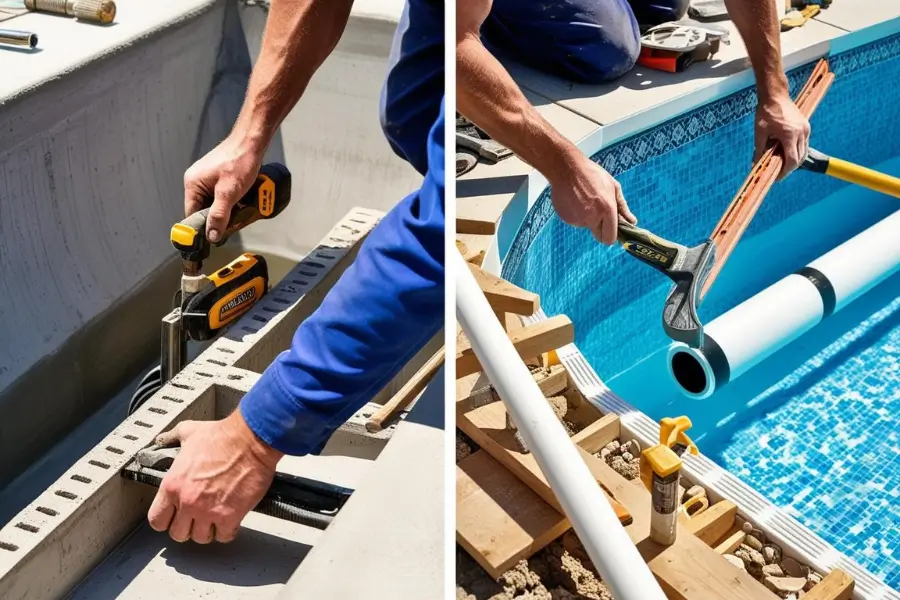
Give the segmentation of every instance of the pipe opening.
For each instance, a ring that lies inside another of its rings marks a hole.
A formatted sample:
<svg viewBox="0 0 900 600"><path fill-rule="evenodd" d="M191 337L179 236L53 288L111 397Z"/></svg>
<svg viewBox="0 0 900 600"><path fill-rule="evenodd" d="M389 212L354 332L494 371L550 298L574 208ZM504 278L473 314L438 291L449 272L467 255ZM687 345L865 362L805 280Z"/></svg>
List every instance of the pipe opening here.
<svg viewBox="0 0 900 600"><path fill-rule="evenodd" d="M703 367L695 356L686 352L676 352L672 358L671 363L672 373L679 385L688 392L694 394L700 394L706 390L708 386L707 374Z"/></svg>

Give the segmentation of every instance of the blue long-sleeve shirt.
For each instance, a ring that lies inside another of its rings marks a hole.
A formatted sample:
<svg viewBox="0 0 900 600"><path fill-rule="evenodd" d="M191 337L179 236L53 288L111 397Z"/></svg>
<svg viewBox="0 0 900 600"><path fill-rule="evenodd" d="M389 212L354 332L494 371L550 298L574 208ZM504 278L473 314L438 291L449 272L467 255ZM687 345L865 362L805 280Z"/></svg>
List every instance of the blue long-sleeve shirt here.
<svg viewBox="0 0 900 600"><path fill-rule="evenodd" d="M441 100L439 115L426 137L427 169L422 186L392 209L364 241L356 259L310 317L296 331L290 349L280 354L239 404L240 412L253 432L272 447L287 454L300 455L320 452L331 433L383 388L421 347L439 331L444 321L444 108Z"/></svg>

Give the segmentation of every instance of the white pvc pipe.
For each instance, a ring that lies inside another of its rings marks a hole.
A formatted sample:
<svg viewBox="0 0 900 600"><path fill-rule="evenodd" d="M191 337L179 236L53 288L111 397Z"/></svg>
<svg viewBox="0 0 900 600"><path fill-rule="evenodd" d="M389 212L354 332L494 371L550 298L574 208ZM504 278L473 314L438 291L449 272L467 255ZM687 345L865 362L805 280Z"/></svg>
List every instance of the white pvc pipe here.
<svg viewBox="0 0 900 600"><path fill-rule="evenodd" d="M457 314L461 326L482 366L513 419L601 577L617 600L665 600L665 596L577 450L511 343L461 255L453 251L455 257Z"/></svg>
<svg viewBox="0 0 900 600"><path fill-rule="evenodd" d="M685 394L696 399L707 398L724 385L738 377L900 269L900 210L837 247L797 272L788 276L704 326L704 343L701 349L691 348L681 342L670 345L667 359L670 374Z"/></svg>

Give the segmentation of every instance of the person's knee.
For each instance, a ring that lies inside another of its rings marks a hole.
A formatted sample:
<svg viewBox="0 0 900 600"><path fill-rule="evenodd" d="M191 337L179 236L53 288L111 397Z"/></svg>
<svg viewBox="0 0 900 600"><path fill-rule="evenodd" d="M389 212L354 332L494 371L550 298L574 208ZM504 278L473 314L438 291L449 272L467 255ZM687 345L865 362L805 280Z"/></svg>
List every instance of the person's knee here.
<svg viewBox="0 0 900 600"><path fill-rule="evenodd" d="M583 45L572 50L571 56L573 77L590 84L599 83L616 79L622 76L631 70L637 62L640 52L640 41L639 34L635 28L634 32L622 31L613 38L605 34L600 34L595 42Z"/></svg>
<svg viewBox="0 0 900 600"><path fill-rule="evenodd" d="M533 67L567 79L587 83L597 83L617 78L629 71L636 63L640 50L640 36L637 22L627 0L565 0L546 6L527 0L495 0L491 14L482 31L486 43L494 49Z"/></svg>

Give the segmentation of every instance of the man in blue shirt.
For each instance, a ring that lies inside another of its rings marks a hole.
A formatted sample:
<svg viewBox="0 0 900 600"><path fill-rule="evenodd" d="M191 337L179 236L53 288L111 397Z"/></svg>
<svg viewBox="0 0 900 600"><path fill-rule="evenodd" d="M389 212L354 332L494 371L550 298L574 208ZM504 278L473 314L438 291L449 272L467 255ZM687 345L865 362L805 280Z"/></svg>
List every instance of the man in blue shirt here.
<svg viewBox="0 0 900 600"><path fill-rule="evenodd" d="M158 441L180 441L181 452L165 477L147 516L152 527L179 542L230 542L237 534L243 517L259 502L273 479L277 462L284 454L301 455L319 452L333 431L378 392L443 325L444 309L444 2L409 0L398 28L382 100L382 125L392 148L424 176L420 189L405 198L377 225L362 246L357 257L320 306L297 330L290 349L277 357L241 402L238 410L222 421L182 422ZM205 198L214 198L207 229L209 241L217 242L232 206L254 182L266 149L279 126L301 96L314 72L334 49L349 19L352 0L272 0L260 55L250 79L244 105L229 136L185 173L185 211L188 215L203 207Z"/></svg>

